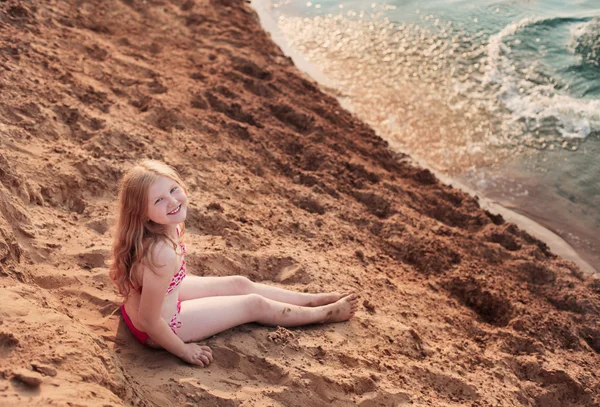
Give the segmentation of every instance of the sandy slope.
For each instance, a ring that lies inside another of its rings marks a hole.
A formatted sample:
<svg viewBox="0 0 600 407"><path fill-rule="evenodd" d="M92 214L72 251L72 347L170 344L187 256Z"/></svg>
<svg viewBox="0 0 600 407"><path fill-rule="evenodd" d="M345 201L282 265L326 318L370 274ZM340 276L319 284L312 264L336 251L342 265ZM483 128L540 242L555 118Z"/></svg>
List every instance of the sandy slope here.
<svg viewBox="0 0 600 407"><path fill-rule="evenodd" d="M545 245L502 219L481 210L476 200L437 182L430 172L412 167L406 157L394 155L374 133L306 79L270 41L249 5L240 1L20 1L8 0L0 3L0 405L34 405L379 406L599 406L600 282L584 276L574 265L551 254ZM307 291L354 289L361 294L362 309L350 323L289 330L246 325L207 340L215 352L215 362L207 370L191 367L167 353L141 347L124 327L107 273L117 183L124 170L141 157L159 158L177 167L192 190L187 240L189 272L198 275L246 275L255 280Z"/></svg>

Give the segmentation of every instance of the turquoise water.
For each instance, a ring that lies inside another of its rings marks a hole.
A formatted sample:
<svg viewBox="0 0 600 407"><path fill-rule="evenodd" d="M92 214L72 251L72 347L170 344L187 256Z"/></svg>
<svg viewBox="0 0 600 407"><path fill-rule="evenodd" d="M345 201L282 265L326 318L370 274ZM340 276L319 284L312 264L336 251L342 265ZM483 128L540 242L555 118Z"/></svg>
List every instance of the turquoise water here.
<svg viewBox="0 0 600 407"><path fill-rule="evenodd" d="M386 3L357 1L265 1L259 1L274 22L278 33L288 46L312 64L343 104L376 129L393 147L407 152L421 162L466 184L480 193L531 217L557 233L577 249L587 261L600 271L600 27L600 0L571 2L543 0L537 1L391 1Z"/></svg>

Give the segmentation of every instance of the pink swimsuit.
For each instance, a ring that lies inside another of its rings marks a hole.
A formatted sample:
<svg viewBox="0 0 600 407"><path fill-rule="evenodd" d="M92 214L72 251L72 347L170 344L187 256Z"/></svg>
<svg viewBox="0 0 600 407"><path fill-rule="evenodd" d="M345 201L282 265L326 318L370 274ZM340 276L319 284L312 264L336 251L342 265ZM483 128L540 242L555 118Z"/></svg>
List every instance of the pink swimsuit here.
<svg viewBox="0 0 600 407"><path fill-rule="evenodd" d="M186 275L185 260L185 254L186 252L184 243L180 243L182 250L182 263L178 272L174 275L166 292L166 294L170 294L175 288L181 284ZM125 309L125 303L121 307L121 312L126 324L135 337L144 345L149 337L148 334L139 330L134 326ZM177 307L177 312L169 322L168 324L172 331L176 334L176 329L181 327L181 322L179 321L179 317L181 306L181 301L178 300ZM141 285L139 288L140 294L142 290ZM179 236L179 229L176 230ZM129 284L135 289L132 283Z"/></svg>

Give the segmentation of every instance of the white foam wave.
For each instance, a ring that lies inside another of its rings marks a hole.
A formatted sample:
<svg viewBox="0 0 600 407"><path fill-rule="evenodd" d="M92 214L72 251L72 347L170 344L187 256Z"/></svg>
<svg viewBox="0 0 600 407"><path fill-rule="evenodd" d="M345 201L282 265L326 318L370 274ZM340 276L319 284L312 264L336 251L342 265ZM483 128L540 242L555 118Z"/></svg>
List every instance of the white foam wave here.
<svg viewBox="0 0 600 407"><path fill-rule="evenodd" d="M508 63L506 58L502 58L501 53L503 50L505 55L510 53L510 47L504 43L504 38L513 35L518 31L527 26L546 20L548 18L526 18L508 25L496 34L490 36L487 48L487 67L483 79L483 83L487 85L500 82L502 77L503 65Z"/></svg>
<svg viewBox="0 0 600 407"><path fill-rule="evenodd" d="M511 91L504 89L503 101L509 110L519 117L535 121L535 127L540 127L545 119L556 119L558 123L556 128L564 138L585 138L592 132L600 132L600 100L584 100L549 92L547 88L541 87L535 87L526 94L520 94L518 90L511 87Z"/></svg>
<svg viewBox="0 0 600 407"><path fill-rule="evenodd" d="M518 76L512 68L509 56L511 49L505 42L505 38L514 35L525 27L549 20L554 18L527 18L508 25L498 33L490 37L487 49L488 55L486 71L482 79L483 85L500 85L497 90L496 95L517 119L522 118L535 123L535 127L540 127L544 119L553 119L557 121L557 131L565 138L584 138L594 131L600 131L600 101L579 99L563 94L558 94L551 85L536 85ZM572 35L581 33L587 27L579 25L571 31Z"/></svg>

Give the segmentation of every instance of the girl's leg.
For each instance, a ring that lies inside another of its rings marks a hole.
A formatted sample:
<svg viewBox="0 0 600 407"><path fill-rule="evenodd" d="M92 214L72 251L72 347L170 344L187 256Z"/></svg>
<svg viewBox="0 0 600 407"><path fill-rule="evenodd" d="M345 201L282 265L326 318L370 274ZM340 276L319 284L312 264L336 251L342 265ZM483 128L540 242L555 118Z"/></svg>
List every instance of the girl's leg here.
<svg viewBox="0 0 600 407"><path fill-rule="evenodd" d="M255 322L266 325L290 327L315 323L336 322L344 321L352 317L358 308L358 300L356 295L349 295L331 304L315 307L302 307L271 300L256 294L246 294L248 295L224 296L215 296L185 301L182 301L180 317L181 327L177 329L177 335L185 342L198 341L239 325L250 322Z"/></svg>
<svg viewBox="0 0 600 407"><path fill-rule="evenodd" d="M297 292L253 282L242 276L212 277L206 277L188 276L182 281L179 296L182 301L207 297L218 296L230 296L250 294L258 294L266 298L276 301L295 305L306 306L319 306L335 302L347 294L331 293L314 294Z"/></svg>

